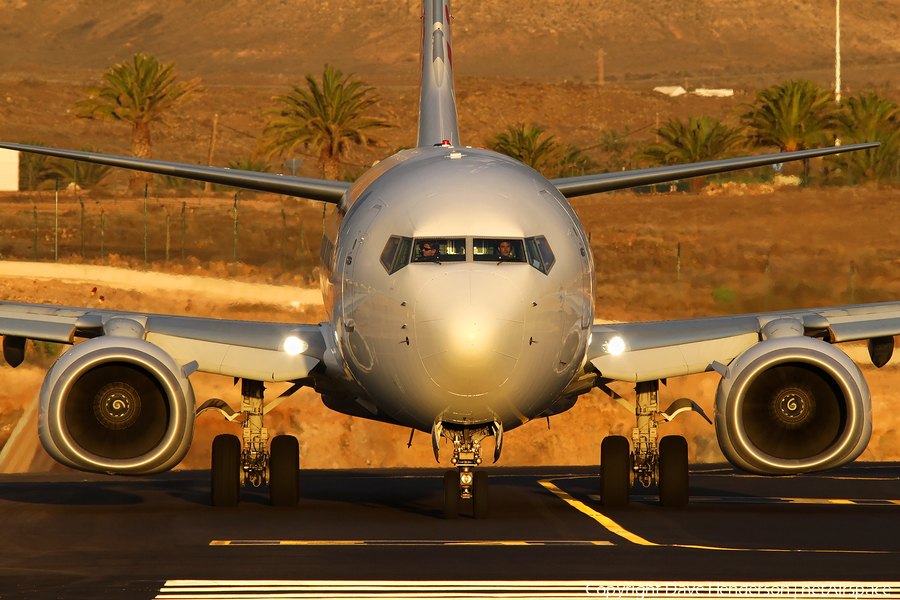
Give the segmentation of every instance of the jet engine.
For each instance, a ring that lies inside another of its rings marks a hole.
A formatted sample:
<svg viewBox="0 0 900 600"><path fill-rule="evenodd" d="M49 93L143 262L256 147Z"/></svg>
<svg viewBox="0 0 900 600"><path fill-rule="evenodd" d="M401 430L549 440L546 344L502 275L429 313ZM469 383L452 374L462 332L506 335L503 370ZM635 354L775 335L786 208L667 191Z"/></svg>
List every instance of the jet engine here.
<svg viewBox="0 0 900 600"><path fill-rule="evenodd" d="M767 475L783 475L832 469L852 461L863 453L872 432L870 394L862 373L847 355L828 343L810 337L792 336L765 340L745 351L729 366L718 387L715 406L717 435L722 452L732 464L750 472Z"/></svg>
<svg viewBox="0 0 900 600"><path fill-rule="evenodd" d="M49 371L43 383L40 394L39 436L46 451L62 464L85 471L115 474L144 475L171 469L183 459L191 444L194 420L194 396L192 387L182 367L158 347L142 339L117 335L106 335L80 343L61 356Z"/></svg>

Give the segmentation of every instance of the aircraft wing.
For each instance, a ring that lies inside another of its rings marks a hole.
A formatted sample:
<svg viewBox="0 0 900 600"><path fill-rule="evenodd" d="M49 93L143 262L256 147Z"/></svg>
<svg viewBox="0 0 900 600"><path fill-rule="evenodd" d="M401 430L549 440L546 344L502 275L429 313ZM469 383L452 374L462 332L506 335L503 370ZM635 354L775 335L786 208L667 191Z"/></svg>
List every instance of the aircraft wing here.
<svg viewBox="0 0 900 600"><path fill-rule="evenodd" d="M259 191L286 195L337 204L350 187L350 183L327 180L287 176L275 174L210 167L180 163L94 153L0 142L0 148L33 153L59 158L76 160L111 166L244 188Z"/></svg>
<svg viewBox="0 0 900 600"><path fill-rule="evenodd" d="M587 358L605 379L636 382L647 381L710 371L719 372L741 353L768 336L773 337L786 330L795 335L814 336L833 343L883 338L900 334L900 302L881 303L718 317L652 322L597 324L592 326Z"/></svg>
<svg viewBox="0 0 900 600"><path fill-rule="evenodd" d="M140 337L162 349L189 372L198 371L262 381L291 381L308 377L313 369L325 361L328 339L333 339L329 324L290 324L226 320L34 304L0 302L0 334L4 335L4 356L15 367L18 363L15 356L17 339L21 349L23 338L69 344L79 339L121 334L123 325L128 337Z"/></svg>
<svg viewBox="0 0 900 600"><path fill-rule="evenodd" d="M553 179L551 183L567 198L634 187L661 183L694 177L710 175L786 162L813 158L845 152L877 148L881 143L874 142L842 146L737 158L609 173Z"/></svg>

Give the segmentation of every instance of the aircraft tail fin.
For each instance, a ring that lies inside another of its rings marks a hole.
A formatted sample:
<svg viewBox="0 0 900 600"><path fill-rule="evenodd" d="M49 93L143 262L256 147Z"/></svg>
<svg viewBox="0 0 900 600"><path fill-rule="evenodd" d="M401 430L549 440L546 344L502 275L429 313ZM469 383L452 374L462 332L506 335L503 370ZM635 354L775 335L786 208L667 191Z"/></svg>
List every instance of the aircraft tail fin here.
<svg viewBox="0 0 900 600"><path fill-rule="evenodd" d="M422 69L418 135L417 147L438 145L447 140L454 146L460 145L454 87L453 83L450 14L449 0L424 0L422 48Z"/></svg>

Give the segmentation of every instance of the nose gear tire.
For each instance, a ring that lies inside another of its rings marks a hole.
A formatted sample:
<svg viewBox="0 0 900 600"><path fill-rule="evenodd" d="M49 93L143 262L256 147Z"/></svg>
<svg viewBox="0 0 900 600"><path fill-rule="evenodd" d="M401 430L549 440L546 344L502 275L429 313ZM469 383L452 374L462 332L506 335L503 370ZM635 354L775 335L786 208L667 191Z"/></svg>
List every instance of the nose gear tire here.
<svg viewBox="0 0 900 600"><path fill-rule="evenodd" d="M459 511L460 489L459 473L456 470L445 471L444 480L444 519L457 519Z"/></svg>
<svg viewBox="0 0 900 600"><path fill-rule="evenodd" d="M473 516L477 519L484 519L488 517L489 511L489 499L488 476L486 472L477 470L474 474L473 485Z"/></svg>

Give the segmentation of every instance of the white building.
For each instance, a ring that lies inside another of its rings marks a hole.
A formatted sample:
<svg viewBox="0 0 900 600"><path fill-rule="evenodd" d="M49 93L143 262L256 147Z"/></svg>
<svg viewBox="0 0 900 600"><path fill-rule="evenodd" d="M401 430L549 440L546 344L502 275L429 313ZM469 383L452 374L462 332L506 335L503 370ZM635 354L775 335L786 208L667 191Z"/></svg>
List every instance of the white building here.
<svg viewBox="0 0 900 600"><path fill-rule="evenodd" d="M0 149L0 191L18 191L19 187L19 152L5 149Z"/></svg>

